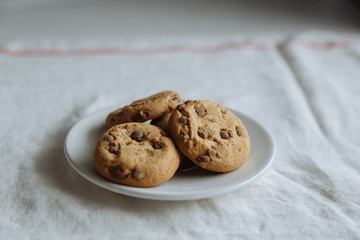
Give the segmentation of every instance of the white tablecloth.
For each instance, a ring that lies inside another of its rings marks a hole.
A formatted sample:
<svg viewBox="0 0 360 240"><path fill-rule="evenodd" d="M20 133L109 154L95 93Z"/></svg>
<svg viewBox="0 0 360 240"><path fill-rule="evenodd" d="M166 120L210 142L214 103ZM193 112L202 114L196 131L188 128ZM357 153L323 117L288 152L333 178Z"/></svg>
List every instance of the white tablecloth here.
<svg viewBox="0 0 360 240"><path fill-rule="evenodd" d="M237 239L360 239L360 127L360 46L359 35L304 34L298 36L263 39L226 38L218 39L168 39L134 42L117 41L107 42L36 42L16 41L2 42L0 48L0 95L1 125L0 234L2 239ZM128 102L167 89L177 90L184 99L208 99L245 113L263 124L274 138L277 150L273 165L263 176L248 186L231 193L204 200L172 202L145 200L125 196L102 189L84 179L70 167L64 155L63 144L67 132L79 119L101 108L121 102Z"/></svg>

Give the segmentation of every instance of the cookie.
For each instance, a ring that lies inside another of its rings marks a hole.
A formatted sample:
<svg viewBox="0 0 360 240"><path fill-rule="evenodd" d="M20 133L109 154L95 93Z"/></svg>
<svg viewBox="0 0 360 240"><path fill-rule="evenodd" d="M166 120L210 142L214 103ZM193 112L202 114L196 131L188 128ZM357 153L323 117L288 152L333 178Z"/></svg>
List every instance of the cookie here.
<svg viewBox="0 0 360 240"><path fill-rule="evenodd" d="M169 120L172 113L173 112L168 112L170 113L167 113L163 116L159 118L155 119L154 119L149 123L151 124L159 127L165 130L166 131L168 131L169 130L168 125Z"/></svg>
<svg viewBox="0 0 360 240"><path fill-rule="evenodd" d="M177 109L171 115L169 122L169 127L170 133L178 148L181 152L191 160L202 168L217 172L228 172L239 168L248 158L250 151L250 139L247 131L241 120L228 109L218 104L208 101L202 101L188 101L182 104L178 105Z"/></svg>
<svg viewBox="0 0 360 240"><path fill-rule="evenodd" d="M180 95L174 91L165 91L153 95L149 97L132 102L131 104L124 107L116 110L112 112L107 116L105 124L106 124L107 129L117 124L125 123L130 122L145 122L149 120L158 118L174 110L178 104L182 103Z"/></svg>
<svg viewBox="0 0 360 240"><path fill-rule="evenodd" d="M112 127L105 132L99 139L96 146L94 154L94 160L95 166L99 173L107 179L113 182L129 186L144 187L151 187L162 183L168 180L174 175L178 168L180 163L180 156L172 140L164 134L164 130L152 125L144 123L124 123Z"/></svg>

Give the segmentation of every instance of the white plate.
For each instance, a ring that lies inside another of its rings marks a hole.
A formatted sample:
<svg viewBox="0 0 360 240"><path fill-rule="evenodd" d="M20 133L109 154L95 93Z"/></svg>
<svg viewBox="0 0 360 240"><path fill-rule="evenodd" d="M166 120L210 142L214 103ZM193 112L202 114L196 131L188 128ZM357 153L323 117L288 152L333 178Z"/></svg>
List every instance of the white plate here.
<svg viewBox="0 0 360 240"><path fill-rule="evenodd" d="M191 200L212 197L218 195L227 193L238 189L253 181L268 169L273 158L275 151L274 142L269 134L259 123L245 115L236 111L232 110L243 122L247 129L251 140L251 150L249 158L242 167L229 173L214 173L197 168L190 170L176 173L175 176L168 181L158 186L149 188L139 188L120 185L108 181L99 175L94 166L93 161L93 152L97 141L101 134L105 132L104 121L109 112L113 111L115 107L108 107L86 117L73 126L66 137L64 145L65 154L71 166L83 177L93 183L108 190L130 196L141 198L159 200Z"/></svg>

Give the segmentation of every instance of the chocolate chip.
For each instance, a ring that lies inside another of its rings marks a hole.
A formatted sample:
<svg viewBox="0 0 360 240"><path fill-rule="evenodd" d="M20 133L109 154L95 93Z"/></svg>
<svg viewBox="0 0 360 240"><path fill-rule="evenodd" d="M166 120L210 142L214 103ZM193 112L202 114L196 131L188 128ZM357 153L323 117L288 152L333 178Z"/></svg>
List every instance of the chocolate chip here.
<svg viewBox="0 0 360 240"><path fill-rule="evenodd" d="M180 135L182 135L184 139L184 142L189 142L190 140L190 138L189 134L183 131L182 132L181 130Z"/></svg>
<svg viewBox="0 0 360 240"><path fill-rule="evenodd" d="M131 137L133 139L137 141L137 142L141 142L143 139L144 135L142 131L140 130L136 130L132 132Z"/></svg>
<svg viewBox="0 0 360 240"><path fill-rule="evenodd" d="M180 104L175 108L180 112L182 112L182 111L186 106L186 104L184 103Z"/></svg>
<svg viewBox="0 0 360 240"><path fill-rule="evenodd" d="M165 137L168 137L168 134L165 130L161 129L160 132L161 135Z"/></svg>
<svg viewBox="0 0 360 240"><path fill-rule="evenodd" d="M221 138L225 139L229 139L230 137L227 131L223 129L223 130L220 131L220 134Z"/></svg>
<svg viewBox="0 0 360 240"><path fill-rule="evenodd" d="M211 122L215 123L217 121L214 119L210 119Z"/></svg>
<svg viewBox="0 0 360 240"><path fill-rule="evenodd" d="M137 113L132 117L132 121L137 122L143 122L147 120L149 114L146 112L141 111Z"/></svg>
<svg viewBox="0 0 360 240"><path fill-rule="evenodd" d="M197 106L194 107L194 108L196 112L198 115L198 116L203 117L205 115L205 111L204 108Z"/></svg>
<svg viewBox="0 0 360 240"><path fill-rule="evenodd" d="M132 171L131 177L132 175L132 179L133 178L137 180L140 180L145 178L146 174L142 172L135 169Z"/></svg>
<svg viewBox="0 0 360 240"><path fill-rule="evenodd" d="M198 127L197 133L199 134L197 135L204 139L207 139L208 137L208 133L206 129L202 127Z"/></svg>
<svg viewBox="0 0 360 240"><path fill-rule="evenodd" d="M120 147L118 143L114 141L113 140L110 144L109 148L109 152L117 154L115 153L118 153Z"/></svg>
<svg viewBox="0 0 360 240"><path fill-rule="evenodd" d="M229 129L228 133L229 137L233 137L233 135L231 131Z"/></svg>
<svg viewBox="0 0 360 240"><path fill-rule="evenodd" d="M152 145L153 148L156 149L161 149L162 148L162 144L159 142L153 142Z"/></svg>
<svg viewBox="0 0 360 240"><path fill-rule="evenodd" d="M186 125L188 122L188 118L185 116L181 116L178 120L178 122L182 125Z"/></svg>
<svg viewBox="0 0 360 240"><path fill-rule="evenodd" d="M242 132L239 127L236 127L236 132L239 137L243 136L242 135Z"/></svg>
<svg viewBox="0 0 360 240"><path fill-rule="evenodd" d="M211 162L211 158L207 155L200 155L197 160L199 163L210 163Z"/></svg>
<svg viewBox="0 0 360 240"><path fill-rule="evenodd" d="M115 140L115 138L111 135L105 135L104 140L109 141L107 142L111 142Z"/></svg>
<svg viewBox="0 0 360 240"><path fill-rule="evenodd" d="M224 109L222 109L221 112L222 114L226 114L228 112Z"/></svg>
<svg viewBox="0 0 360 240"><path fill-rule="evenodd" d="M113 177L121 180L126 178L128 176L125 174L124 173L120 166L115 166L117 167L109 167L108 169L110 173Z"/></svg>

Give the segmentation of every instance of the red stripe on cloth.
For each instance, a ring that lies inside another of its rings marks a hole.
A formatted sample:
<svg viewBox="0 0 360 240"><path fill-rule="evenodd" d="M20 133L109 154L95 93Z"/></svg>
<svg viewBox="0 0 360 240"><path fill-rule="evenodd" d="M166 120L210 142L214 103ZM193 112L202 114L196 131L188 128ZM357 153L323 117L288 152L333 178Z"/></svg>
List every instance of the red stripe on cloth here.
<svg viewBox="0 0 360 240"><path fill-rule="evenodd" d="M0 55L11 56L17 57L18 56L22 57L31 56L47 57L76 56L87 56L110 55L143 55L150 54L173 53L187 53L202 54L223 52L244 49L254 50L256 51L271 50L289 45L299 45L308 48L318 50L322 50L336 48L349 48L352 44L349 42L328 42L324 43L320 42L305 41L294 39L290 39L285 42L277 45L269 43L249 42L233 42L219 45L209 46L174 45L174 46L161 47L157 48L103 48L83 49L65 50L57 49L59 50L23 49L18 50L9 48L0 48Z"/></svg>
<svg viewBox="0 0 360 240"><path fill-rule="evenodd" d="M330 42L322 42L306 41L297 39L293 39L289 41L291 42L289 43L294 44L300 45L311 49L319 50L323 50L335 48L350 48L351 46L351 42L344 41Z"/></svg>

